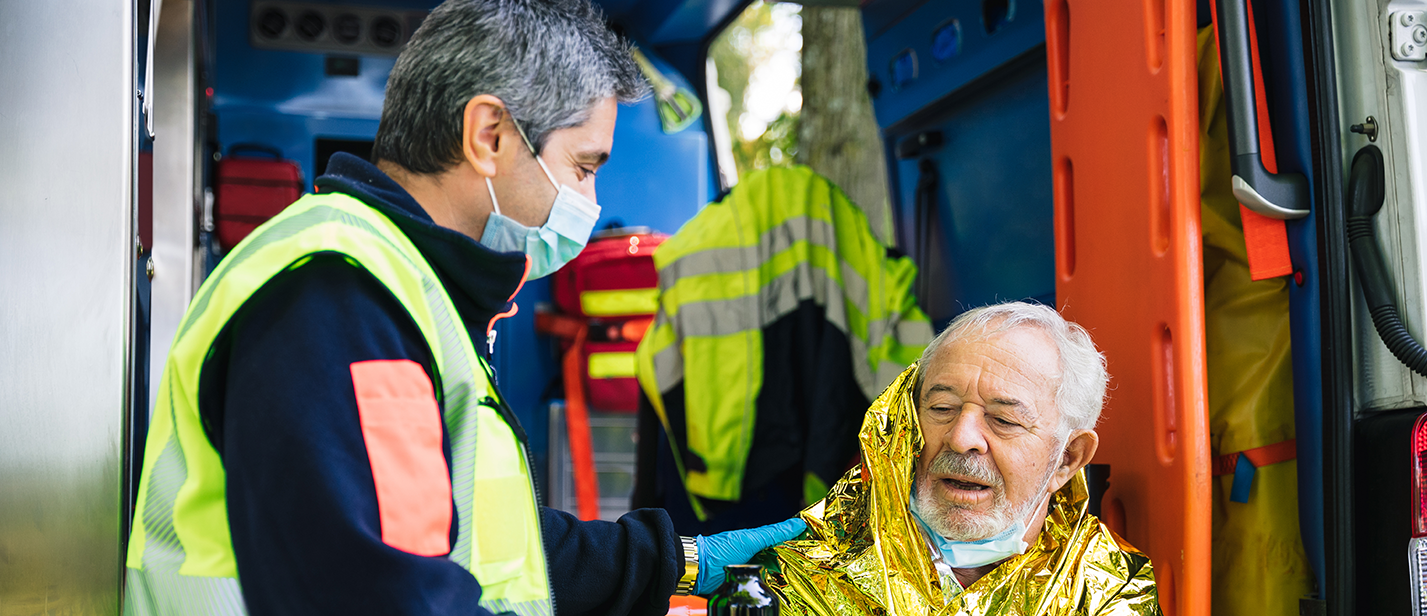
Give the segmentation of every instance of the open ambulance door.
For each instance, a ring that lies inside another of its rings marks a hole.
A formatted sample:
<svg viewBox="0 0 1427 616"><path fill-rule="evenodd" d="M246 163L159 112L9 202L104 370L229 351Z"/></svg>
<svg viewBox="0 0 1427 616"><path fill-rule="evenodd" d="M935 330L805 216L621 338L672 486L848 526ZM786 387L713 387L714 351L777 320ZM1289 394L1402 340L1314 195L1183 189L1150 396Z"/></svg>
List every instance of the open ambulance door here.
<svg viewBox="0 0 1427 616"><path fill-rule="evenodd" d="M1199 190L1195 4L1189 0L1049 0L1045 6L1055 213L1057 304L1067 317L1087 328L1107 358L1111 377L1109 397L1098 431L1102 440L1094 462L1110 464L1110 486L1101 504L1107 524L1152 558L1163 613L1173 616L1209 615L1211 507Z"/></svg>

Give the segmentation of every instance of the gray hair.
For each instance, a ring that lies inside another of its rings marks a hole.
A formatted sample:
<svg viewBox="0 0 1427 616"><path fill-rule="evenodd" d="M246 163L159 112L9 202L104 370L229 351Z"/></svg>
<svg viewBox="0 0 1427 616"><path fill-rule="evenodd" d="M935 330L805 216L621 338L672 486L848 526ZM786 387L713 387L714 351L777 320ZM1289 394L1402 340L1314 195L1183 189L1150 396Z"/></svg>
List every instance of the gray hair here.
<svg viewBox="0 0 1427 616"><path fill-rule="evenodd" d="M1021 302L1009 302L975 308L959 315L925 348L919 363L925 369L930 359L942 345L973 336L990 336L1021 327L1034 327L1048 335L1058 349L1060 374L1057 379L1055 401L1060 416L1059 437L1064 439L1071 430L1093 429L1098 421L1105 400L1108 377L1105 358L1096 348L1088 332L1080 325L1067 321L1055 310L1044 305ZM916 389L919 400L922 392L922 378L919 374Z"/></svg>
<svg viewBox="0 0 1427 616"><path fill-rule="evenodd" d="M463 160L462 133L465 106L473 96L488 94L501 99L539 153L552 131L584 124L597 103L612 96L625 103L646 97L650 88L632 58L628 42L609 30L600 11L587 0L446 0L426 18L400 55L389 77L382 114L373 149L373 161L389 161L418 174L440 173Z"/></svg>

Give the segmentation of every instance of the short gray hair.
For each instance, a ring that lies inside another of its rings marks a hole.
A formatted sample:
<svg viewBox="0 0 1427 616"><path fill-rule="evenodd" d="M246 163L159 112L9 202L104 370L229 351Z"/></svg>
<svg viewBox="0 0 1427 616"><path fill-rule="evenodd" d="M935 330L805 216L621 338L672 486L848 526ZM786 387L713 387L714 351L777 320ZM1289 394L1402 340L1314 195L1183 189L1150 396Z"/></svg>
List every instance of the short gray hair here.
<svg viewBox="0 0 1427 616"><path fill-rule="evenodd" d="M990 336L1021 327L1034 327L1048 335L1057 347L1060 372L1056 386L1055 402L1060 416L1059 435L1063 439L1072 430L1093 429L1098 421L1105 400L1108 377L1105 358L1096 348L1088 332L1080 325L1067 321L1055 310L1043 305L1024 302L1009 302L975 308L959 315L926 347L919 362L921 367L916 388L919 404L922 391L922 376L930 359L942 345L973 336Z"/></svg>
<svg viewBox="0 0 1427 616"><path fill-rule="evenodd" d="M474 95L489 94L503 101L538 153L552 131L584 124L596 104L612 96L620 102L635 102L648 94L649 87L631 56L628 42L609 30L600 11L587 0L447 0L432 11L412 37L390 73L382 114L373 149L373 161L390 161L418 174L437 174L462 161L462 132L465 106Z"/></svg>

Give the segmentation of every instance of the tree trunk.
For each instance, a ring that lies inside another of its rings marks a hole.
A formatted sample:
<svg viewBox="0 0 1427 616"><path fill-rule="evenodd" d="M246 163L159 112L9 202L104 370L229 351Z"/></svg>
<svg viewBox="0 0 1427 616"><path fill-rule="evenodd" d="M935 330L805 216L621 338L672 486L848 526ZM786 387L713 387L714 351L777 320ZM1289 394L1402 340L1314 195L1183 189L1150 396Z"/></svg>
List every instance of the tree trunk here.
<svg viewBox="0 0 1427 616"><path fill-rule="evenodd" d="M803 40L801 84L803 100L797 160L830 179L866 212L873 233L889 246L896 243L890 209L886 162L883 144L867 90L866 51L860 10L854 7L819 6L805 5L801 11Z"/></svg>

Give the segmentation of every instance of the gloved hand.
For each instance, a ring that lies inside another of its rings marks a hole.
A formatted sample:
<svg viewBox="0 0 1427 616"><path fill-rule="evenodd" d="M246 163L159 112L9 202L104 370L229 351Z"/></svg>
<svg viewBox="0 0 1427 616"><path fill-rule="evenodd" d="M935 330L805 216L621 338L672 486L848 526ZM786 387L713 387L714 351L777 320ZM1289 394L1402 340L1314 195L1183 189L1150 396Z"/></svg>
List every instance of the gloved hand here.
<svg viewBox="0 0 1427 616"><path fill-rule="evenodd" d="M695 536L699 554L699 571L694 594L702 595L712 593L724 582L724 566L735 564L745 564L758 552L770 546L794 539L806 530L806 523L798 516L783 522L751 529L729 531L709 536Z"/></svg>

